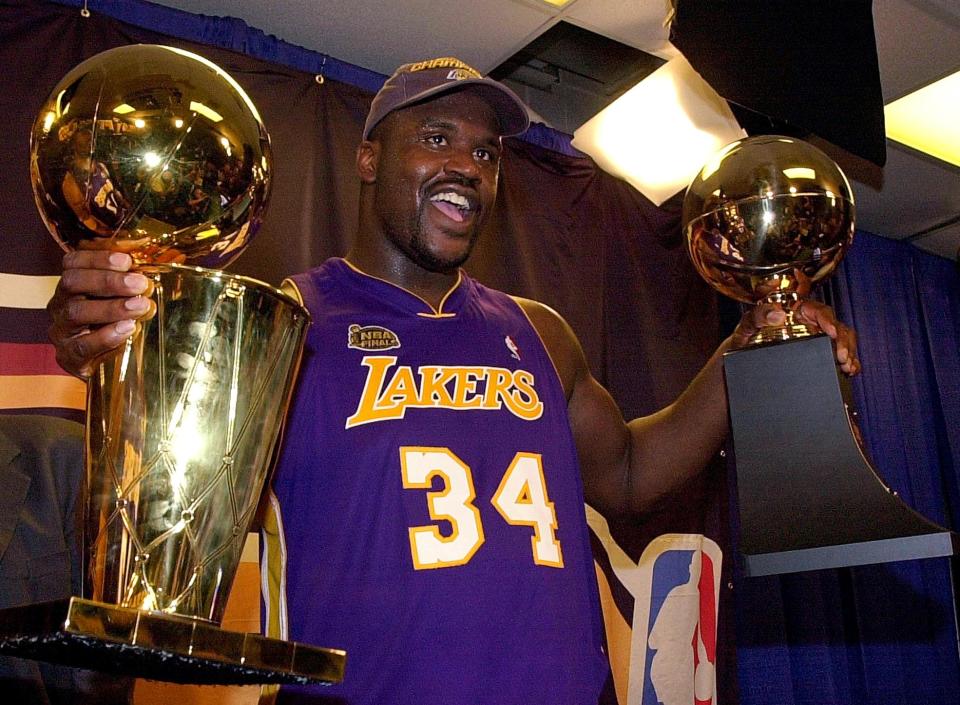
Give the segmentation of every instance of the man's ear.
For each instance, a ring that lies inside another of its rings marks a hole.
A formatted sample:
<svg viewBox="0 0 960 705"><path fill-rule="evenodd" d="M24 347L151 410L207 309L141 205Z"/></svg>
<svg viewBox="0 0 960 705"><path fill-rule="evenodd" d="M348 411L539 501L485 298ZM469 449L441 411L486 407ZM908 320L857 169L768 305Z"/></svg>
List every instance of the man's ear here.
<svg viewBox="0 0 960 705"><path fill-rule="evenodd" d="M362 182L366 184L372 184L376 182L377 169L380 152L380 142L365 140L358 145L356 159L357 172Z"/></svg>

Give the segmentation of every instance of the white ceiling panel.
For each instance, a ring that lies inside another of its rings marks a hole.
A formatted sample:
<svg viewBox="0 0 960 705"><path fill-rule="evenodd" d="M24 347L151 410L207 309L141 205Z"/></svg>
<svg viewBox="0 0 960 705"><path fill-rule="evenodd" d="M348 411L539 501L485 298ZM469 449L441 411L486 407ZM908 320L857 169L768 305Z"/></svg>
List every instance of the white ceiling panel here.
<svg viewBox="0 0 960 705"><path fill-rule="evenodd" d="M960 68L960 0L873 0L874 27L876 37L884 102L888 103Z"/></svg>
<svg viewBox="0 0 960 705"><path fill-rule="evenodd" d="M926 251L950 259L954 259L960 262L960 223L955 223L950 226L940 229L921 238L914 239L913 244Z"/></svg>
<svg viewBox="0 0 960 705"><path fill-rule="evenodd" d="M668 41L669 31L663 24L670 10L670 0L574 0L565 10L563 19L577 25L654 55L669 59L678 53Z"/></svg>
<svg viewBox="0 0 960 705"><path fill-rule="evenodd" d="M952 215L960 213L960 170L932 158L927 157L887 140L887 163L883 171L883 187L879 190L857 182L853 184L857 206L858 227L883 236L899 239L910 236L946 221Z"/></svg>
<svg viewBox="0 0 960 705"><path fill-rule="evenodd" d="M159 0L161 4L199 14L238 17L250 25L289 42L383 74L389 74L400 63L439 56L455 55L483 72L489 71L540 33L556 14L548 6L514 0L485 0L481 2L445 2L441 0L405 0L393 3L376 0L288 0L268 2L261 0Z"/></svg>

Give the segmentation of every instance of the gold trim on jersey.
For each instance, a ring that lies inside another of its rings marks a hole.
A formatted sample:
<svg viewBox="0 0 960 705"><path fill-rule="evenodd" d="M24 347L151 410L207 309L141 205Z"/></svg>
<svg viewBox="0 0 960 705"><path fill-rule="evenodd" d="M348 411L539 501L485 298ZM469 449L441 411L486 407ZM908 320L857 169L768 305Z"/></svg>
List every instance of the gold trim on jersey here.
<svg viewBox="0 0 960 705"><path fill-rule="evenodd" d="M261 566L261 588L265 609L265 634L270 637L287 640L289 632L286 592L286 579L287 555L281 510L277 496L270 490L268 496L268 502L261 528L262 547Z"/></svg>
<svg viewBox="0 0 960 705"><path fill-rule="evenodd" d="M283 280L280 288L282 292L292 297L301 305L305 305L302 294L296 283L293 279L288 278Z"/></svg>
<svg viewBox="0 0 960 705"><path fill-rule="evenodd" d="M555 362L549 348L539 330L533 322L524 306L520 303L518 299L523 298L510 295L508 297L518 308L538 338L544 351L547 355L555 374L561 390L564 390L563 379Z"/></svg>
<svg viewBox="0 0 960 705"><path fill-rule="evenodd" d="M448 299L452 294L460 285L462 281L462 272L458 270L456 282L452 286L444 295L441 300L438 307L434 308L430 303L415 293L405 288L385 279L371 275L363 271L349 261L344 258L342 261L351 269L358 274L371 279L382 282L402 291L420 301L430 309L430 312L419 313L416 315L427 318L447 318L457 316L456 312L448 313L443 311L443 308Z"/></svg>

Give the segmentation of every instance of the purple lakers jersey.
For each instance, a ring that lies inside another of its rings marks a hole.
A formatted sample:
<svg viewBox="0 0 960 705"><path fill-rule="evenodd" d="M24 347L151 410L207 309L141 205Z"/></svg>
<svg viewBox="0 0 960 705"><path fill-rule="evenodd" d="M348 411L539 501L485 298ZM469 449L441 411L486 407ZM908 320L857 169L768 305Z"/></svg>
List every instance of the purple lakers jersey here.
<svg viewBox="0 0 960 705"><path fill-rule="evenodd" d="M560 380L536 331L513 299L463 276L437 310L409 292L355 270L343 260L333 260L294 280L313 318L264 531L265 620L269 635L347 650L346 676L342 686L282 689L279 702L324 702L322 695L352 705L542 703L578 705L595 703L606 675L595 576L586 527L581 482Z"/></svg>

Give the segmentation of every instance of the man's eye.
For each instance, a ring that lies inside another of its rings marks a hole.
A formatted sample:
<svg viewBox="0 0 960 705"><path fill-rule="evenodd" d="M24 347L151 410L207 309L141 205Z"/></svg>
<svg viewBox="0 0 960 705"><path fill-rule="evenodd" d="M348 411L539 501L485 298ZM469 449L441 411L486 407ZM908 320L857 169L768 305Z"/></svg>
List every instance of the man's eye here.
<svg viewBox="0 0 960 705"><path fill-rule="evenodd" d="M488 149L480 148L475 151L476 157L482 160L487 161L495 161L495 154Z"/></svg>
<svg viewBox="0 0 960 705"><path fill-rule="evenodd" d="M447 139L442 135L436 134L434 135L430 135L426 137L426 141L434 145L442 146L447 144Z"/></svg>

